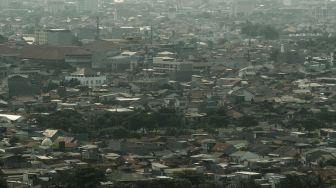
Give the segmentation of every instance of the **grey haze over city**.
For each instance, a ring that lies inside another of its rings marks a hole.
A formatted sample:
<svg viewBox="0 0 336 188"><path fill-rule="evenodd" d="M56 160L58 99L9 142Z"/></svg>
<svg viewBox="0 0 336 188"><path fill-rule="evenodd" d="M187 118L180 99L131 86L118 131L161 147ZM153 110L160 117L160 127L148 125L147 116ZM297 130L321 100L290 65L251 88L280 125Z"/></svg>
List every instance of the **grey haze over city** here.
<svg viewBox="0 0 336 188"><path fill-rule="evenodd" d="M336 0L0 0L0 188L270 188L334 188L336 184Z"/></svg>

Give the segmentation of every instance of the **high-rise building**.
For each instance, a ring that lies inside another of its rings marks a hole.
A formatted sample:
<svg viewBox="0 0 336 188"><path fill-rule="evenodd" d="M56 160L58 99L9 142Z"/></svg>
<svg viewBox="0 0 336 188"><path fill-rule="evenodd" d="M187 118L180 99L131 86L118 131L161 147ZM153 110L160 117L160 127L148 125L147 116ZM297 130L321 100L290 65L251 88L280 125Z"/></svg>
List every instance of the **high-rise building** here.
<svg viewBox="0 0 336 188"><path fill-rule="evenodd" d="M62 46L69 46L73 44L73 35L71 31L70 30L62 29L45 29L43 30L39 30L35 31L35 43L39 45Z"/></svg>
<svg viewBox="0 0 336 188"><path fill-rule="evenodd" d="M53 14L57 14L62 13L65 9L65 2L61 0L51 0L53 1L49 1L48 4L47 9L48 13Z"/></svg>
<svg viewBox="0 0 336 188"><path fill-rule="evenodd" d="M288 6L292 6L292 0L282 0L283 5Z"/></svg>
<svg viewBox="0 0 336 188"><path fill-rule="evenodd" d="M89 12L94 13L98 11L98 0L77 0L78 6L78 11L81 12Z"/></svg>
<svg viewBox="0 0 336 188"><path fill-rule="evenodd" d="M47 34L45 30L36 30L35 33L35 43L38 45L46 45L47 43Z"/></svg>
<svg viewBox="0 0 336 188"><path fill-rule="evenodd" d="M235 17L241 17L250 15L254 10L256 6L256 5L255 1L249 0L237 0L232 3L232 16Z"/></svg>
<svg viewBox="0 0 336 188"><path fill-rule="evenodd" d="M73 43L73 35L71 31L70 30L62 29L50 29L48 30L47 31L47 37L48 45L55 46L59 45L62 46L72 45Z"/></svg>
<svg viewBox="0 0 336 188"><path fill-rule="evenodd" d="M328 14L329 12L327 7L323 6L318 6L320 7L316 7L312 9L312 16L316 19L314 20L320 21L324 21L328 18Z"/></svg>
<svg viewBox="0 0 336 188"><path fill-rule="evenodd" d="M0 9L8 8L9 4L9 0L0 0Z"/></svg>

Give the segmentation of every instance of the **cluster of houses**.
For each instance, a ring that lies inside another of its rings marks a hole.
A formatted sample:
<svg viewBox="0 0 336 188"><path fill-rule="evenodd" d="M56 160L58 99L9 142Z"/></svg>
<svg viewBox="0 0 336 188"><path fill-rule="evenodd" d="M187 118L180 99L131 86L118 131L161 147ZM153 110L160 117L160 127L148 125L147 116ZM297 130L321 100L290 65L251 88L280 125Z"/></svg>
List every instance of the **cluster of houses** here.
<svg viewBox="0 0 336 188"><path fill-rule="evenodd" d="M336 184L336 142L335 115L336 87L334 46L321 42L321 50L299 45L304 41L310 44L319 42L323 32L332 40L335 34L334 21L335 3L331 1L322 6L318 1L280 1L271 6L268 2L239 0L234 3L218 1L179 1L175 4L167 1L129 1L125 0L105 1L53 1L0 1L0 177L5 179L9 187L59 187L59 178L73 168L93 166L104 171L107 180L98 183L100 187L112 187L118 183L132 183L174 178L175 173L194 171L220 187L240 187L243 180L266 188L283 187L290 175L302 182L311 182L308 178L318 178L320 185L331 186ZM85 134L72 134L70 129L62 130L38 125L33 117L37 115L46 115L65 110L73 110L87 117L97 112L127 113L141 111L158 112L162 109L169 109L182 119L182 129L188 131L172 136L166 134L160 126L155 134L145 134L140 137L127 137L120 139L109 137L92 138ZM254 37L243 34L241 27L246 22L246 18L275 26L279 31L279 39L267 40L260 36ZM210 124L208 116L213 113L228 120L208 129L201 126ZM241 123L247 117L255 121Z"/></svg>

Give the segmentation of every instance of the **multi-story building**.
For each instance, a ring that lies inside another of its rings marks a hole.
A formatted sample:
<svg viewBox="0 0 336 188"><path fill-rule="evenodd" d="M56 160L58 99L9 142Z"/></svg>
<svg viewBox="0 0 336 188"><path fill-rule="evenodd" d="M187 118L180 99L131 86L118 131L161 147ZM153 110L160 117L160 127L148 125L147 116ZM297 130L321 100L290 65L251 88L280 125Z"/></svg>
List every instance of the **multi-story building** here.
<svg viewBox="0 0 336 188"><path fill-rule="evenodd" d="M79 81L81 85L82 85L90 87L97 87L106 84L106 80L107 80L106 76L86 68L83 68L79 69L70 75L65 77L65 80L68 81L75 79Z"/></svg>
<svg viewBox="0 0 336 188"><path fill-rule="evenodd" d="M61 0L53 0L49 2L48 3L47 9L48 13L53 14L58 14L64 12L65 8L65 2Z"/></svg>
<svg viewBox="0 0 336 188"><path fill-rule="evenodd" d="M78 11L81 12L90 12L94 13L98 11L98 0L77 0L78 7Z"/></svg>
<svg viewBox="0 0 336 188"><path fill-rule="evenodd" d="M254 1L248 0L237 0L233 2L232 7L232 16L235 17L242 17L250 15L253 11L256 5Z"/></svg>
<svg viewBox="0 0 336 188"><path fill-rule="evenodd" d="M173 72L188 71L192 71L193 69L192 63L190 62L183 62L177 61L173 58L169 57L154 57L153 62L153 67L155 71L162 72Z"/></svg>
<svg viewBox="0 0 336 188"><path fill-rule="evenodd" d="M9 0L0 0L0 9L7 8L8 8L9 4Z"/></svg>
<svg viewBox="0 0 336 188"><path fill-rule="evenodd" d="M43 30L39 30L35 31L35 43L39 45L62 46L69 46L73 44L73 35L71 31L66 29L45 29Z"/></svg>
<svg viewBox="0 0 336 188"><path fill-rule="evenodd" d="M62 29L50 29L46 30L47 34L47 39L48 43L46 44L53 46L63 46L72 45L73 41L73 36L71 31L70 30Z"/></svg>
<svg viewBox="0 0 336 188"><path fill-rule="evenodd" d="M191 62L177 61L176 59L169 57L154 57L153 60L153 67L154 71L163 73L167 73L170 79L178 81L190 81L192 75L196 73L193 69L193 65Z"/></svg>
<svg viewBox="0 0 336 188"><path fill-rule="evenodd" d="M35 43L38 45L46 45L47 43L47 34L45 30L36 30L35 33Z"/></svg>

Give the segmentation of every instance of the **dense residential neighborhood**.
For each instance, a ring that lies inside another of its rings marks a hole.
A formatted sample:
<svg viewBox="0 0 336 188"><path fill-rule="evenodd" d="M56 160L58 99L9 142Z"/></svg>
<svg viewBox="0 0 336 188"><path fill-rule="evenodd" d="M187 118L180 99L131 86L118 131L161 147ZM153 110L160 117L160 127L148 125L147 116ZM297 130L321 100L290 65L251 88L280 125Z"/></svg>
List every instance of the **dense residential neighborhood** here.
<svg viewBox="0 0 336 188"><path fill-rule="evenodd" d="M225 188L303 188L336 187L336 1L330 0L104 0L0 0L0 187L67 188L81 187L94 188Z"/></svg>

